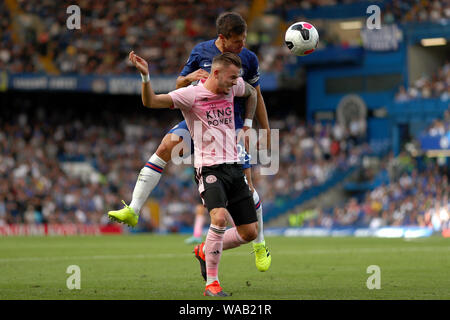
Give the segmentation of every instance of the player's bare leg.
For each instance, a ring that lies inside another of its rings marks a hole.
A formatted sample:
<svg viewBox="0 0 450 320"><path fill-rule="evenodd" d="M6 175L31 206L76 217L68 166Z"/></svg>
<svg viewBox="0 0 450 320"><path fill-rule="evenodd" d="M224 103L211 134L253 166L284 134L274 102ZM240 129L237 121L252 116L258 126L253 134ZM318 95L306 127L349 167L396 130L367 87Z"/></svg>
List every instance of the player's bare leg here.
<svg viewBox="0 0 450 320"><path fill-rule="evenodd" d="M180 137L172 133L167 133L164 137L156 151L141 170L138 176L132 195L132 200L129 206L124 203L124 208L116 211L109 211L108 214L109 218L114 221L126 224L133 227L138 223L139 214L141 209L147 200L149 195L157 185L161 177L163 171L167 163L171 160L173 148L179 144L182 140Z"/></svg>
<svg viewBox="0 0 450 320"><path fill-rule="evenodd" d="M254 188L252 181L251 168L243 169L246 177L247 182L252 193L258 220L257 227L257 234L256 238L253 242L253 251L255 254L255 264L258 270L262 272L267 271L271 264L271 257L269 249L266 247L263 230L263 217L262 206L261 201L258 194Z"/></svg>

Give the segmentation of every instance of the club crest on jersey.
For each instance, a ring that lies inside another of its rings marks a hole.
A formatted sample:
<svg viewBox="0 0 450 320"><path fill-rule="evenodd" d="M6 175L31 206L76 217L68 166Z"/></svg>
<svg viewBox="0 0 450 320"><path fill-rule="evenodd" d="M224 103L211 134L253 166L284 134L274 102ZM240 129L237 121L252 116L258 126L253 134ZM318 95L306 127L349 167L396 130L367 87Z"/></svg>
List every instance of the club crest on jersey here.
<svg viewBox="0 0 450 320"><path fill-rule="evenodd" d="M206 177L205 180L207 183L211 184L217 181L217 180L216 176L212 175L210 175Z"/></svg>

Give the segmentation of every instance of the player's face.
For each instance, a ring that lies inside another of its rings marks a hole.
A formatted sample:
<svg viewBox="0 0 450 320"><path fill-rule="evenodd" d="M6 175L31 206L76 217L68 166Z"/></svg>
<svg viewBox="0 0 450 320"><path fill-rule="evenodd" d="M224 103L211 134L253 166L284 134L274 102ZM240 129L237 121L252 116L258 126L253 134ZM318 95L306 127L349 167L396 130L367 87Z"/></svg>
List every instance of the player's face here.
<svg viewBox="0 0 450 320"><path fill-rule="evenodd" d="M218 78L218 87L221 93L228 94L230 91L232 86L233 86L237 84L237 80L239 77L239 69L237 66L233 65L228 65L230 66L222 67L219 69Z"/></svg>
<svg viewBox="0 0 450 320"><path fill-rule="evenodd" d="M224 37L222 38L223 42L223 48L224 52L229 52L237 54L239 54L242 50L245 45L246 37L247 33L245 31L243 34L237 35L233 34L228 38Z"/></svg>

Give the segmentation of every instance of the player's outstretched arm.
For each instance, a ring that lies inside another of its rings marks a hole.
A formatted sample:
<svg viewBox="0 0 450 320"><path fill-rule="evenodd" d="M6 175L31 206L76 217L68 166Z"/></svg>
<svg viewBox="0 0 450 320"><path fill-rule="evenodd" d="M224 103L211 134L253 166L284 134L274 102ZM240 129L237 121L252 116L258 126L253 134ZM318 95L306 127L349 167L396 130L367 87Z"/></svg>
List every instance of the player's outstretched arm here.
<svg viewBox="0 0 450 320"><path fill-rule="evenodd" d="M262 129L265 129L270 130L270 129L267 112L265 104L263 97L261 93L260 85L259 84L256 88L257 94L258 99L257 100L256 117Z"/></svg>
<svg viewBox="0 0 450 320"><path fill-rule="evenodd" d="M133 64L137 68L141 74L143 80L142 85L142 101L144 106L151 108L170 108L173 104L173 100L169 94L160 94L156 95L153 90L151 86L149 75L148 64L144 59L137 55L132 51L129 55L129 59Z"/></svg>
<svg viewBox="0 0 450 320"><path fill-rule="evenodd" d="M258 85L257 87L256 85L257 97L256 119L260 125L261 129L265 129L266 135L262 141L258 143L259 149L270 149L271 138L270 137L270 129L268 117L266 108L265 103L263 97L261 93L260 85Z"/></svg>
<svg viewBox="0 0 450 320"><path fill-rule="evenodd" d="M243 97L247 98L246 102L245 111L245 119L253 120L257 106L257 92L255 88L251 85L249 83L245 82L245 89Z"/></svg>
<svg viewBox="0 0 450 320"><path fill-rule="evenodd" d="M257 104L257 92L255 88L251 85L245 82L245 88L244 93L242 97L247 98L246 102L245 111L245 117L244 124L242 130L238 133L237 141L240 141L244 136L246 131L252 127L252 123L254 115L256 110ZM247 135L244 139L245 150L249 153L249 138Z"/></svg>

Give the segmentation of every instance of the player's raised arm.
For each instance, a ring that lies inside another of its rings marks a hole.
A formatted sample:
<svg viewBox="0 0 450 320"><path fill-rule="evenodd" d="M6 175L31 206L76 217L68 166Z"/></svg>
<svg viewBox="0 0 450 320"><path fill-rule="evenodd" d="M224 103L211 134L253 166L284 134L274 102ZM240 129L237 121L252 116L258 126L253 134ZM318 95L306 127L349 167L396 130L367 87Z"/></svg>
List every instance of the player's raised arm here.
<svg viewBox="0 0 450 320"><path fill-rule="evenodd" d="M237 79L235 95L239 97L247 98L245 108L245 116L244 127L250 128L252 125L253 117L254 117L257 105L257 91L253 86L246 82L245 82L241 77Z"/></svg>
<svg viewBox="0 0 450 320"><path fill-rule="evenodd" d="M241 140L246 131L252 127L253 117L254 117L257 105L257 92L255 88L251 85L249 83L245 82L241 79L245 86L243 92L242 97L247 98L245 108L245 118L243 128L243 130L238 133L237 141ZM249 138L245 137L244 144L246 152L249 152ZM240 96L238 91L237 96Z"/></svg>
<svg viewBox="0 0 450 320"><path fill-rule="evenodd" d="M259 148L265 149L269 149L270 148L271 140L270 128L269 123L266 106L261 92L260 85L256 86L257 98L256 119L260 125L261 129L265 129L266 131L265 143L263 143L259 144Z"/></svg>
<svg viewBox="0 0 450 320"><path fill-rule="evenodd" d="M142 101L144 106L151 108L169 108L173 106L173 102L172 97L168 94L160 94L156 95L153 90L151 86L149 75L148 64L145 60L137 55L132 51L129 55L129 59L133 64L137 68L141 74L142 80Z"/></svg>
<svg viewBox="0 0 450 320"><path fill-rule="evenodd" d="M255 88L251 85L249 83L245 82L245 89L243 97L247 98L246 102L245 111L245 119L249 125L246 125L245 121L244 123L244 127L245 126L251 127L252 126L247 119L252 120L253 120L257 106L257 92Z"/></svg>
<svg viewBox="0 0 450 320"><path fill-rule="evenodd" d="M261 90L259 82L260 77L259 70L259 63L256 55L252 54L251 59L249 75L250 78L249 83L253 85L257 91L257 106L255 115L256 119L260 126L260 128L265 130L266 136L262 138L258 144L258 149L270 149L270 142L271 144L270 135L270 127L268 118L267 111L263 97L261 93Z"/></svg>

